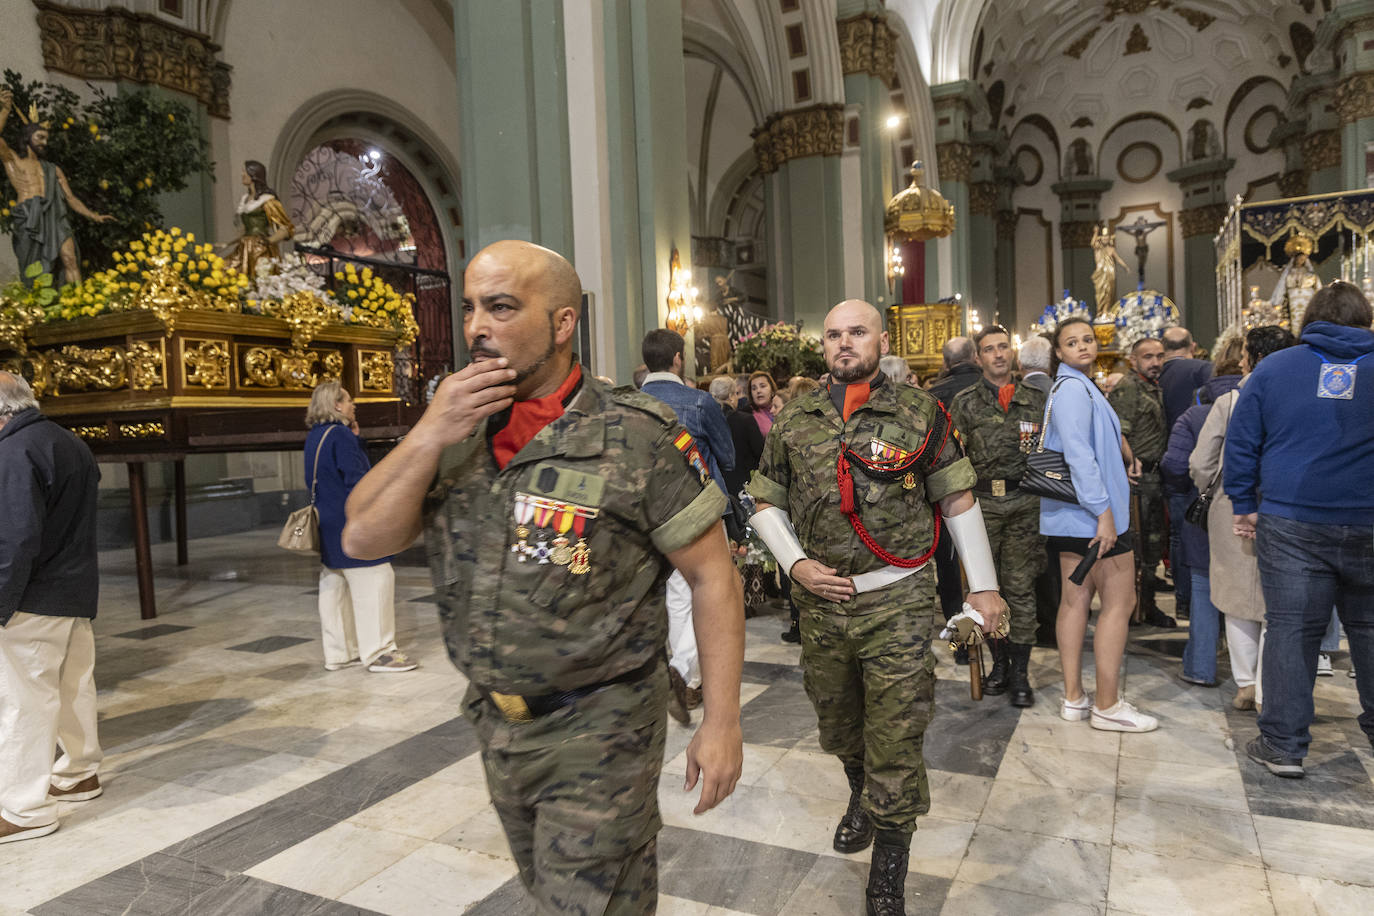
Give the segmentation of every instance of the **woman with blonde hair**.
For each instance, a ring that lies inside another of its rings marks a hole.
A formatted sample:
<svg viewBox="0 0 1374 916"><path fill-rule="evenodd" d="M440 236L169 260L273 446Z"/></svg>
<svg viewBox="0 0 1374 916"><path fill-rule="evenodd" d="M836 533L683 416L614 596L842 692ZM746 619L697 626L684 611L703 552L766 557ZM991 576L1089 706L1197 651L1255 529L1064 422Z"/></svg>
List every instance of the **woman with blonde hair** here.
<svg viewBox="0 0 1374 916"><path fill-rule="evenodd" d="M376 674L415 670L417 664L397 649L394 633L394 573L389 558L369 561L354 559L343 552L340 539L345 522L345 503L351 491L371 467L358 432L355 402L338 380L328 380L314 388L305 421L310 430L304 450L306 478L318 512L322 565L318 599L325 667L331 671L360 664Z"/></svg>

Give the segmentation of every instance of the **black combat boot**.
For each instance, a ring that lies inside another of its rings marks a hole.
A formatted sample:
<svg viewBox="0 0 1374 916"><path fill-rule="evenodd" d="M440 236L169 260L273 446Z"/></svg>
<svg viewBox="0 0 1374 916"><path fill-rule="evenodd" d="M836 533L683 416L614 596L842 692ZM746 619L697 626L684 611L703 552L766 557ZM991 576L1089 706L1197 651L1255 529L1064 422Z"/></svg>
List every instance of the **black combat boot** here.
<svg viewBox="0 0 1374 916"><path fill-rule="evenodd" d="M884 830L880 835L873 849L866 893L866 911L869 916L906 916L904 904L904 888L908 867L910 836Z"/></svg>
<svg viewBox="0 0 1374 916"><path fill-rule="evenodd" d="M1021 708L1031 707L1034 702L1034 694L1028 679L1028 668L1032 646L1011 643L1007 646L1010 657L1010 705Z"/></svg>
<svg viewBox="0 0 1374 916"><path fill-rule="evenodd" d="M993 663L990 672L983 678L983 692L988 695L999 696L1006 692L1009 682L1009 675L1011 660L1008 650L1010 644L1007 638L988 638L986 641L992 656Z"/></svg>
<svg viewBox="0 0 1374 916"><path fill-rule="evenodd" d="M868 814L863 810L861 802L865 778L863 763L846 763L845 773L851 789L851 795L846 813L841 819L834 834L833 847L837 852L848 854L857 853L868 847L873 840L874 827Z"/></svg>

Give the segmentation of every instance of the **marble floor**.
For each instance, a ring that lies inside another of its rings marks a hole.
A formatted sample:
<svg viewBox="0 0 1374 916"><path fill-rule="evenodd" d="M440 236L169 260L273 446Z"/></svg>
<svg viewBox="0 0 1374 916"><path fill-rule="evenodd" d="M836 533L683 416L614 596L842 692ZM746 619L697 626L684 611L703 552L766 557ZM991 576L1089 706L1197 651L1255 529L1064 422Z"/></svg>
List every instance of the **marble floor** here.
<svg viewBox="0 0 1374 916"><path fill-rule="evenodd" d="M409 675L370 675L357 668L329 673L321 665L313 562L274 549L274 530L191 542L191 565L177 569L170 544L155 548L159 619L140 622L130 552L104 552L101 614L96 623L105 795L92 802L62 805L62 829L47 838L0 846L0 916L100 916L104 914L510 914L531 913L485 791L474 736L457 712L464 685L443 652L427 573L417 566L398 566L397 637L422 667ZM1122 736L1058 719L1057 655L1037 648L1032 665L1038 704L1019 712L999 698L970 701L965 673L941 646L936 720L925 741L934 803L914 839L907 899L911 914L1365 914L1374 912L1374 756L1355 723L1356 698L1345 655L1336 656L1336 677L1320 680L1307 779L1275 779L1243 756L1254 716L1229 709L1233 688L1192 688L1177 680L1182 634L1135 630L1127 662L1127 695L1164 723L1156 734ZM814 716L801 687L796 648L780 643L777 617L750 620L743 692L744 776L733 797L700 818L681 789L689 730L671 722L661 796L660 910L663 914L852 914L861 912L868 853L842 857L831 850L831 833L848 794L838 762L819 751Z"/></svg>

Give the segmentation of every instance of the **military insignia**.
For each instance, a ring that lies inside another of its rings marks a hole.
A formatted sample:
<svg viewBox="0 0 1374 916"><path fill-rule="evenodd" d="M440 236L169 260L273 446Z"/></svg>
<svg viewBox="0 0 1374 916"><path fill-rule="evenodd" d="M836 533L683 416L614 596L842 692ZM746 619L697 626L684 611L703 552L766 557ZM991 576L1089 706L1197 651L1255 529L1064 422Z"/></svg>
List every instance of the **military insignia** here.
<svg viewBox="0 0 1374 916"><path fill-rule="evenodd" d="M1352 363L1347 364L1329 363L1323 362L1321 369L1317 393L1319 398L1349 400L1353 399L1356 381L1356 365Z"/></svg>
<svg viewBox="0 0 1374 916"><path fill-rule="evenodd" d="M900 446L876 437L870 441L870 449L874 462L901 463L911 456L911 452Z"/></svg>
<svg viewBox="0 0 1374 916"><path fill-rule="evenodd" d="M584 575L590 571L590 549L586 542L585 537L590 527L591 521L595 516L595 511L588 514L578 511L573 521L573 530L578 539L574 548L572 549L569 570L573 575Z"/></svg>
<svg viewBox="0 0 1374 916"><path fill-rule="evenodd" d="M1036 438L1040 431L1040 424L1029 421L1019 421L1018 442L1019 449L1023 454L1028 454L1033 450Z"/></svg>
<svg viewBox="0 0 1374 916"><path fill-rule="evenodd" d="M526 562L528 551L528 539L531 533L529 525L534 515L535 509L532 498L523 493L516 493L513 511L513 516L516 523L515 533L517 542L511 545L511 551L518 554L517 562Z"/></svg>
<svg viewBox="0 0 1374 916"><path fill-rule="evenodd" d="M913 472L907 472L903 478L902 485L903 489L907 490L911 490L915 488L916 484L915 476Z"/></svg>
<svg viewBox="0 0 1374 916"><path fill-rule="evenodd" d="M697 471L701 484L706 485L711 479L711 474L691 435L684 430L674 440L674 445L684 456L690 466Z"/></svg>
<svg viewBox="0 0 1374 916"><path fill-rule="evenodd" d="M553 540L549 558L554 565L567 566L571 563L573 552L567 534L571 528L577 512L575 507L568 505L559 505L555 519L555 528L557 535Z"/></svg>
<svg viewBox="0 0 1374 916"><path fill-rule="evenodd" d="M550 562L550 555L551 551L548 540L540 540L532 549L531 554L537 561L538 565L548 565Z"/></svg>

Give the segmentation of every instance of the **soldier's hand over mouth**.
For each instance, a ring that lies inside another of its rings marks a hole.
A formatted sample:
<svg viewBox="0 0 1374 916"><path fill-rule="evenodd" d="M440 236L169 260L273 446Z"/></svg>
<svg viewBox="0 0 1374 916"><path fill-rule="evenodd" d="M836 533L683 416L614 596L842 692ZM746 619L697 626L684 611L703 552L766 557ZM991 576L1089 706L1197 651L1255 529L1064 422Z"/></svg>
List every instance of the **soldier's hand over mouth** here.
<svg viewBox="0 0 1374 916"><path fill-rule="evenodd" d="M438 387L433 401L411 434L411 438L423 437L441 448L463 441L487 418L512 405L514 399L516 371L509 368L505 357L474 362L443 380Z"/></svg>

